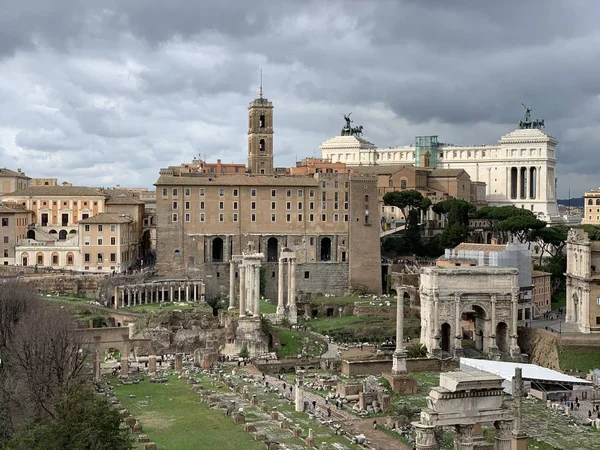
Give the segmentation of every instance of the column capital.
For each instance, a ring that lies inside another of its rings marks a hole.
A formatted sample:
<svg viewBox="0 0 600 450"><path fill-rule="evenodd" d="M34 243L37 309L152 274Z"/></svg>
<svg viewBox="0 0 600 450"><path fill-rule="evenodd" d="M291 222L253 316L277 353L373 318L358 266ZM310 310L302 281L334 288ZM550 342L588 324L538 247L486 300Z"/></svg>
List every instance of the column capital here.
<svg viewBox="0 0 600 450"><path fill-rule="evenodd" d="M463 294L459 292L455 292L454 294L454 298L455 302L460 302L461 297Z"/></svg>
<svg viewBox="0 0 600 450"><path fill-rule="evenodd" d="M513 420L503 420L501 421L495 421L494 426L496 430L496 440L509 440L512 438Z"/></svg>
<svg viewBox="0 0 600 450"><path fill-rule="evenodd" d="M492 303L496 303L497 299L497 295L495 294L491 294L490 297L490 299Z"/></svg>

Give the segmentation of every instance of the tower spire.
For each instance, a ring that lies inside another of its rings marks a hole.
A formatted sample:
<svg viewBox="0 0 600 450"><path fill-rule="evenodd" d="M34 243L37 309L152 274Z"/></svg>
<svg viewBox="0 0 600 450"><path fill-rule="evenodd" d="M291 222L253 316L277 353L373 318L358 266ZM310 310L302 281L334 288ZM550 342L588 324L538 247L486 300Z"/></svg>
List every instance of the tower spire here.
<svg viewBox="0 0 600 450"><path fill-rule="evenodd" d="M259 94L259 98L263 99L262 79L262 68L260 71L260 83Z"/></svg>

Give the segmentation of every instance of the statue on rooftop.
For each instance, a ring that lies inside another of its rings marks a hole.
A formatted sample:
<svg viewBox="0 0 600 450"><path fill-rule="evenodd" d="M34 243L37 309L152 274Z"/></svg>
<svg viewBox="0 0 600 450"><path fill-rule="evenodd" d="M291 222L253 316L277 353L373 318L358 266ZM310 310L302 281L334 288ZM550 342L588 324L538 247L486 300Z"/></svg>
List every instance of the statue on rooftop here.
<svg viewBox="0 0 600 450"><path fill-rule="evenodd" d="M531 123L531 117L530 115L531 111L531 107L526 105L522 103L522 105L525 109L525 118L524 122L527 123Z"/></svg>
<svg viewBox="0 0 600 450"><path fill-rule="evenodd" d="M351 112L348 114L343 114L346 124L342 129L341 132L341 136L361 136L363 132L363 126L352 127L353 120L351 120L350 115L353 113Z"/></svg>
<svg viewBox="0 0 600 450"><path fill-rule="evenodd" d="M525 119L519 122L519 129L541 129L545 127L544 119L538 119L531 121L531 112L532 108L522 103L525 110Z"/></svg>

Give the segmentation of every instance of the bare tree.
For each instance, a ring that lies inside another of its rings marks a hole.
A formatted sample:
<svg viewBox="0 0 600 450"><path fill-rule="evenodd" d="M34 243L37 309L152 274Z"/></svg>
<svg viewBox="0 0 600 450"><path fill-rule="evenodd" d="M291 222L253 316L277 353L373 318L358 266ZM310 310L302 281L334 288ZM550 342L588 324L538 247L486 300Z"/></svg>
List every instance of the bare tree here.
<svg viewBox="0 0 600 450"><path fill-rule="evenodd" d="M17 324L23 318L27 312L32 310L40 305L39 297L32 286L28 283L17 281L8 281L0 284L0 355L10 339Z"/></svg>
<svg viewBox="0 0 600 450"><path fill-rule="evenodd" d="M16 391L23 401L28 402L39 418L48 417L53 419L55 405L60 395L67 390L82 384L85 380L82 371L88 352L74 340L72 331L74 327L72 319L66 314L47 305L43 305L27 312L14 329L7 348L9 355L9 371L18 385Z"/></svg>

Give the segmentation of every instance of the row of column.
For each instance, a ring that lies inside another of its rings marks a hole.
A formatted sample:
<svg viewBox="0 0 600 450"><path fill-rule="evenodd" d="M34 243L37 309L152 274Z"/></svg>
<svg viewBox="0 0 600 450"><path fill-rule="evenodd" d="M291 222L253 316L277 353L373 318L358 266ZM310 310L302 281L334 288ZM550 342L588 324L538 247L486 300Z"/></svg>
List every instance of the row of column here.
<svg viewBox="0 0 600 450"><path fill-rule="evenodd" d="M278 300L276 312L277 316L281 317L285 316L286 309L284 291L284 270L287 264L287 297L288 319L291 324L297 324L296 284L296 258L293 254L286 254L279 258L278 273Z"/></svg>
<svg viewBox="0 0 600 450"><path fill-rule="evenodd" d="M535 199L539 197L540 189L540 177L541 167L537 166L525 167L524 166L507 168L510 185L510 199Z"/></svg>
<svg viewBox="0 0 600 450"><path fill-rule="evenodd" d="M254 317L259 317L260 299L260 271L261 263L259 258L247 259L245 258L238 267L239 271L239 317L245 317L248 309ZM232 277L230 273L230 308L234 307L235 297L234 287L235 277L235 262L232 260L230 264L230 272L234 274Z"/></svg>
<svg viewBox="0 0 600 450"><path fill-rule="evenodd" d="M151 283L139 285L114 286L114 290L115 308L135 306L144 303L152 303L168 301L174 301L176 292L178 301L205 301L205 285L201 282L183 281L179 283L175 282L163 283Z"/></svg>
<svg viewBox="0 0 600 450"><path fill-rule="evenodd" d="M412 424L416 432L415 447L419 450L438 450L438 446L435 434L435 426L423 424L419 422L413 422ZM513 420L500 420L494 422L495 432L495 439L494 450L510 450L511 448L513 435L512 430L513 424ZM472 450L475 444L474 433L477 424L462 424L455 425L456 433L454 449L458 450Z"/></svg>

